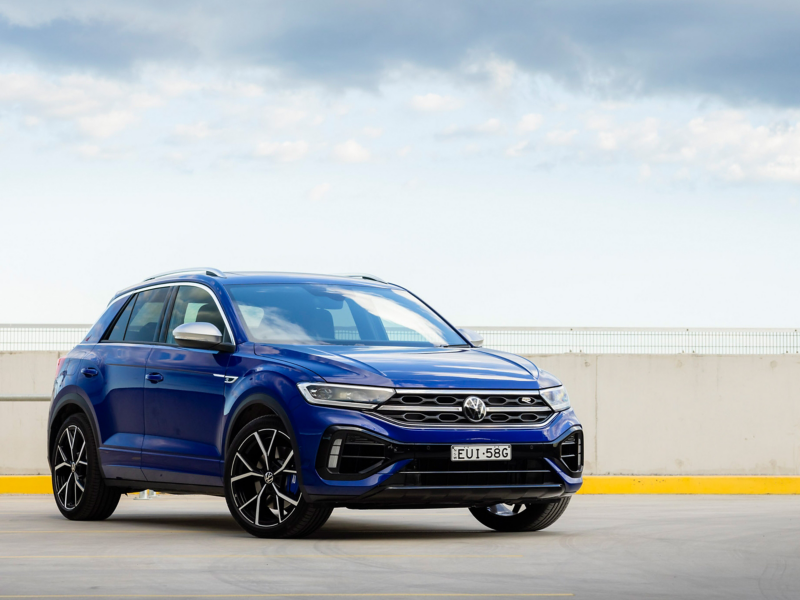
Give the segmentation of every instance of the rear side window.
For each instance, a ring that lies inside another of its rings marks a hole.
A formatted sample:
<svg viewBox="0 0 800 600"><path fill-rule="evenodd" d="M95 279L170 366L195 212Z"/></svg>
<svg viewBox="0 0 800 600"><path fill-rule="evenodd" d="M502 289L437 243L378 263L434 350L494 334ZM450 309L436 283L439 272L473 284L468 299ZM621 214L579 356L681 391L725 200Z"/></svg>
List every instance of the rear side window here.
<svg viewBox="0 0 800 600"><path fill-rule="evenodd" d="M139 293L133 303L130 319L123 338L127 342L151 342L155 341L158 326L165 302L171 288L165 287L154 289Z"/></svg>
<svg viewBox="0 0 800 600"><path fill-rule="evenodd" d="M125 332L129 321L135 298L130 300L126 303L125 307L108 336L107 336L106 340L112 342L118 342L123 341Z"/></svg>
<svg viewBox="0 0 800 600"><path fill-rule="evenodd" d="M194 286L180 286L177 293L169 321L166 343L175 345L174 328L186 323L203 322L214 324L223 335L223 340L228 343L229 339L223 318L214 300L208 291Z"/></svg>

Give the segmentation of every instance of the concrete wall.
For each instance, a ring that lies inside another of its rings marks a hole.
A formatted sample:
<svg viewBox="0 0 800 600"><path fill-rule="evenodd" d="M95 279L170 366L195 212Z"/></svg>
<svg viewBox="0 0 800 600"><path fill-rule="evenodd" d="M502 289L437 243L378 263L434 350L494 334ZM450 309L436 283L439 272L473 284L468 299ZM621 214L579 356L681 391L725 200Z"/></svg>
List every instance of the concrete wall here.
<svg viewBox="0 0 800 600"><path fill-rule="evenodd" d="M636 475L800 475L800 356L600 355L563 354L531 357L537 365L557 375L568 387L576 411L585 425L587 474ZM26 352L22 353L0 353L0 474L46 474L45 437L48 401L9 401L8 396L50 395L58 352Z"/></svg>
<svg viewBox="0 0 800 600"><path fill-rule="evenodd" d="M576 411L585 425L587 469L588 474L608 475L800 475L800 355L739 356L663 355L551 355L530 357L537 365L557 375L567 386Z"/></svg>
<svg viewBox="0 0 800 600"><path fill-rule="evenodd" d="M67 353L51 352L2 352L0 356L0 475L19 474L48 474L46 454L46 432L49 403L58 358ZM16 400L16 398L27 398L27 400Z"/></svg>

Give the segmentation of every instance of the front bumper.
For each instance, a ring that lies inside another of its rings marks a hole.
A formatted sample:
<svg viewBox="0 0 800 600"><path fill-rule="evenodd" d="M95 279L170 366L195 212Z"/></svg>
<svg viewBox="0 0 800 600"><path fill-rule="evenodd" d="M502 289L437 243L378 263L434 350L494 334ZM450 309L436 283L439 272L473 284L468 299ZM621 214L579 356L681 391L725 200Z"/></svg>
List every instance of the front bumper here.
<svg viewBox="0 0 800 600"><path fill-rule="evenodd" d="M560 413L543 429L432 429L396 427L358 412L336 409L316 409L313 416L327 426L318 434L300 430L303 488L308 501L356 508L431 507L488 505L502 502L515 503L546 501L575 493L580 487L583 462L583 433L572 410ZM451 444L491 443L512 444L511 461L450 462ZM331 457L333 444L340 445L336 453L347 460L332 467Z"/></svg>

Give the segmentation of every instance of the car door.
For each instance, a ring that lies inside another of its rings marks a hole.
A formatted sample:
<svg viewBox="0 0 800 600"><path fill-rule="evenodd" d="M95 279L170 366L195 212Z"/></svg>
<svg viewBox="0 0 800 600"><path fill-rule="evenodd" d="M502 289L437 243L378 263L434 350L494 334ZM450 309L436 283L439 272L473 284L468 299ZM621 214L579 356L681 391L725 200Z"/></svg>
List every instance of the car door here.
<svg viewBox="0 0 800 600"><path fill-rule="evenodd" d="M143 399L145 369L148 356L157 337L159 324L170 290L164 286L130 295L107 334L84 357L80 364L79 385L85 392L93 405L99 429L99 453L105 477L113 479L145 480L141 468L141 451L145 434Z"/></svg>
<svg viewBox="0 0 800 600"><path fill-rule="evenodd" d="M147 364L144 397L145 438L143 448L142 468L148 481L218 486L222 484L222 429L225 399L225 375L230 353L178 347L172 333L177 326L193 322L210 322L217 326L226 341L230 340L230 333L218 303L210 290L198 284L186 284L176 287L161 335L161 344L150 353Z"/></svg>

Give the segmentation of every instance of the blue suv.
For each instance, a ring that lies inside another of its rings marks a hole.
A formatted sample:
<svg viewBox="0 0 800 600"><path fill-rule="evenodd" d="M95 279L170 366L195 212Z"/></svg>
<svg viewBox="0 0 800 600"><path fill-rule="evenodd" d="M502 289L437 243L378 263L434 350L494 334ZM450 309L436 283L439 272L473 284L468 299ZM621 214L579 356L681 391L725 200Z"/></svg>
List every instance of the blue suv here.
<svg viewBox="0 0 800 600"><path fill-rule="evenodd" d="M64 517L76 520L106 519L114 512L121 494L144 489L224 496L235 520L248 532L259 537L297 537L309 534L324 524L334 508L418 508L467 507L482 524L499 531L542 530L559 518L582 483L583 433L560 381L522 357L483 348L475 332L456 329L412 292L374 277L232 272L202 268L161 274L117 293L104 314L79 345L59 361L49 418L48 449L55 500Z"/></svg>

